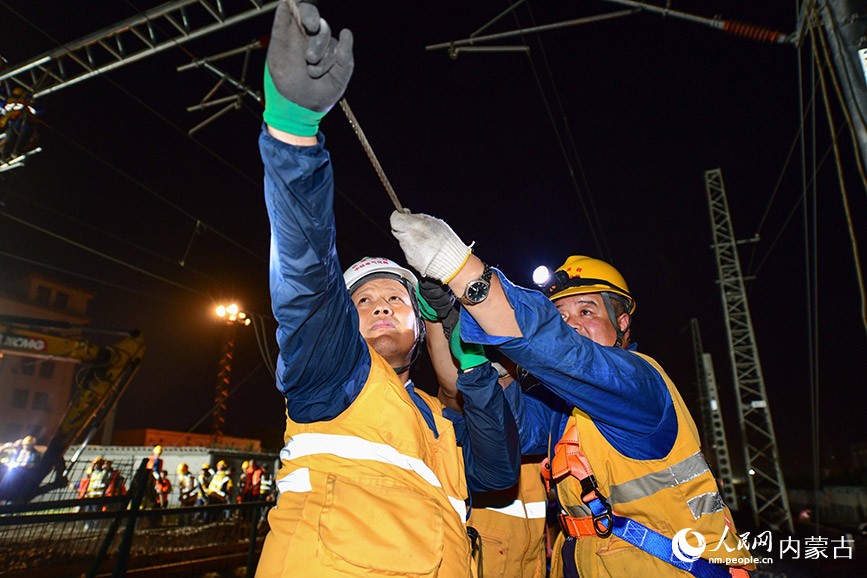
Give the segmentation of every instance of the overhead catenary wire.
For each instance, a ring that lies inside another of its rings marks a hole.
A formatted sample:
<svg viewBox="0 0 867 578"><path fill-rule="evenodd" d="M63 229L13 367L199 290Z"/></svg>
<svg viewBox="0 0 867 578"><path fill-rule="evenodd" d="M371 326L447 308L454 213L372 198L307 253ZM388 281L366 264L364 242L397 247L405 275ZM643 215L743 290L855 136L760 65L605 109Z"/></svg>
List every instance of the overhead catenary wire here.
<svg viewBox="0 0 867 578"><path fill-rule="evenodd" d="M81 279L130 293L173 304L183 305L183 303L177 300L169 298L163 295L151 293L100 279L36 260L30 258L0 250L0 256L6 257L12 259L62 274Z"/></svg>
<svg viewBox="0 0 867 578"><path fill-rule="evenodd" d="M860 255L851 212L847 192L840 154L834 127L827 87L822 65L823 61L819 56L816 36L821 37L821 29L817 35L814 30L814 26L810 26L809 30L812 41L813 50L825 105L826 116L832 136L832 141L840 188L841 197L849 233L850 242L861 300L861 318L867 336L867 293L865 287L863 274L860 263ZM830 63L826 61L831 69Z"/></svg>
<svg viewBox="0 0 867 578"><path fill-rule="evenodd" d="M152 107L126 89L107 75L100 74L99 76L124 93L140 105L198 145L210 155L238 174L257 188L261 186L260 182L249 176L236 166L199 141L188 136L185 130L178 126ZM59 134L95 157L138 185L146 192L157 198L195 222L201 220L191 213L149 187L147 187L126 173L118 169L100 157L94 154L54 128L54 130ZM261 254L255 252L244 246L219 230L205 223L205 225L209 231L254 257L263 262L268 262ZM19 12L8 6L6 2L0 2L7 9L58 46L64 45L46 31ZM39 125L52 128L41 119ZM132 3L128 2L134 9L138 10Z"/></svg>
<svg viewBox="0 0 867 578"><path fill-rule="evenodd" d="M568 121L551 68L543 47L541 37L537 35L537 40L540 46L544 62L563 124L563 130L566 134L586 189L586 196L583 192L576 179L575 171L552 109L533 59L528 54L528 60L554 132L557 143L567 166L570 181L577 196L586 218L590 232L599 253L609 262L613 262L613 257L610 252L605 234L602 230L597 231L598 227L596 223L600 222L586 177ZM520 27L517 15L513 12L516 25Z"/></svg>
<svg viewBox="0 0 867 578"><path fill-rule="evenodd" d="M803 205L803 245L805 265L804 276L806 297L808 305L805 309L807 322L808 378L810 398L811 448L813 482L814 526L817 536L820 530L820 520L821 456L819 440L819 395L818 306L818 292L817 229L817 178L818 169L816 155L816 106L805 110L803 93L804 79L802 45L798 42L798 96L800 109L801 139L801 181ZM811 222L807 196L810 185L807 181L807 147L805 123L808 112L811 120L811 144L813 207ZM815 74L816 69L812 51L808 51L811 76L811 102L814 102L817 89ZM807 13L796 0L795 4L800 36Z"/></svg>
<svg viewBox="0 0 867 578"><path fill-rule="evenodd" d="M359 140L364 151L372 165L384 188L396 210L404 213L405 210L398 198L384 170L366 136L361 126L345 98L339 99L339 105L344 113L353 131ZM299 9L295 0L284 0L288 6L292 14L293 19L304 38L307 38L307 32L302 23Z"/></svg>
<svg viewBox="0 0 867 578"><path fill-rule="evenodd" d="M149 112L160 119L220 162L257 188L261 188L261 183L258 179L250 177L234 164L218 154L202 142L190 136L188 132L174 123L158 111L136 96L108 76L100 73L99 76L132 99ZM178 207L154 191L146 190L178 209L186 216L197 223L201 223L210 232L237 246L258 260L268 262L261 255L250 250L182 208ZM19 12L9 7L4 1L0 0L0 4L41 34L59 46L65 46L43 29ZM196 56L187 49L185 45L175 42L175 46L189 56L192 60L196 60ZM368 220L373 221L372 217L355 203L350 203L352 207ZM130 1L125 2L138 14L145 14ZM252 111L245 103L241 106L256 117L260 119L260 113ZM377 229L383 232L390 240L394 238L379 225ZM74 143L80 148L88 152L94 157L100 158L78 143ZM68 140L75 142L56 128L56 132ZM346 195L336 188L338 194L348 199ZM151 24L159 29L159 22ZM124 177L131 178L121 172Z"/></svg>
<svg viewBox="0 0 867 578"><path fill-rule="evenodd" d="M127 245L153 257L172 264L178 266L179 264L177 260L121 237L104 229L95 226L81 219L76 218L64 212L57 210L38 202L27 196L11 190L7 187L0 186L0 190L4 191L8 195L13 196L19 200L32 205L42 210L46 211L64 219L71 221L77 225L106 236L117 242ZM183 267L184 270L201 276L209 281L216 283L221 283L218 279L196 269L188 267Z"/></svg>
<svg viewBox="0 0 867 578"><path fill-rule="evenodd" d="M154 279L161 281L176 287L204 297L208 296L206 293L181 284L146 270L120 259L97 250L78 242L12 215L4 210L0 210L0 216L4 217L56 239L95 255Z"/></svg>
<svg viewBox="0 0 867 578"><path fill-rule="evenodd" d="M211 416L213 412L216 408L227 400L257 372L264 365L264 361L260 361L260 363L243 377L227 394L225 398L215 404L196 422L184 433L190 434L207 419Z"/></svg>

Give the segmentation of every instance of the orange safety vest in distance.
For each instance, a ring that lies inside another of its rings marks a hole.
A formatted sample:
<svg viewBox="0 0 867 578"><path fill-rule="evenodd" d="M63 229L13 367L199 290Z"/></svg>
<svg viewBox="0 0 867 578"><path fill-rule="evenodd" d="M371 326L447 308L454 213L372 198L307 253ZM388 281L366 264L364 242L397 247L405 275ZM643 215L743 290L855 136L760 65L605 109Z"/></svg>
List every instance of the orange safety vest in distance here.
<svg viewBox="0 0 867 578"><path fill-rule="evenodd" d="M707 545L702 558L747 558L751 555L739 541L729 509L723 502L714 477L701 451L697 429L681 397L670 378L654 360L644 355L633 351L660 373L671 395L677 418L678 434L668 456L658 460L638 460L625 457L608 442L587 414L575 408L567 424L577 426L581 449L589 461L598 485L598 492L607 499L614 513L633 520L669 538L679 531L688 528L704 537ZM577 537L575 556L579 575L597 578L635 576L670 577L683 578L687 573L613 535L603 538L594 535ZM569 515L579 518L592 514L581 499L582 489L577 477L568 476L557 484L558 499ZM563 576L561 549L565 538L562 533L556 541L552 558L551 578ZM719 545L724 535L723 545L715 552L711 551ZM689 543L696 545L694 537Z"/></svg>
<svg viewBox="0 0 867 578"><path fill-rule="evenodd" d="M391 366L370 347L371 369L362 391L347 409L329 421L300 424L287 418L286 445L281 452L282 466L276 478L280 498L267 517L271 530L267 535L256 574L257 578L308 576L324 577L335 576L389 576L459 578L474 575L465 522L467 493L461 449L457 447L452 423L442 416L442 404L421 391L417 392L433 410L438 435L436 439Z"/></svg>
<svg viewBox="0 0 867 578"><path fill-rule="evenodd" d="M482 554L485 578L543 578L546 572L545 524L547 493L540 472L539 459L522 463L521 474L518 484L507 490L473 494L472 510L469 525L477 529L482 539Z"/></svg>

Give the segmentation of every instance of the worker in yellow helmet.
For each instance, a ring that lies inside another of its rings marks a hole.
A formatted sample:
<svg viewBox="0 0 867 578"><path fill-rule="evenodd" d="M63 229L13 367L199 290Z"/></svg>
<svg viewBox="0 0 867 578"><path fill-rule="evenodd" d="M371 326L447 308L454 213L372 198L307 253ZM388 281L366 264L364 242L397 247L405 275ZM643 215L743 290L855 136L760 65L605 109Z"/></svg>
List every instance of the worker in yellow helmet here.
<svg viewBox="0 0 867 578"><path fill-rule="evenodd" d="M482 261L445 222L427 215L393 212L390 223L409 264L423 275L447 284L462 304L460 338L466 342L493 345L537 378L559 403L553 406L515 392L514 410L521 427L523 453L553 449L551 462L543 466L543 473L557 492L563 531L555 545L550 576L591 576L595 577L648 576L677 577L693 571L704 577L747 573L736 565L750 555L735 532L731 516L701 451L696 426L672 381L656 361L638 352L629 338L635 302L622 275L611 264L586 256L570 256L540 292L517 287ZM729 552L739 549L743 557L733 559L732 566L710 563L715 552L688 544L695 556L682 554L680 536L696 531L708 545L724 543Z"/></svg>
<svg viewBox="0 0 867 578"><path fill-rule="evenodd" d="M36 437L28 435L23 438L21 443L21 447L15 457L14 462L16 467L31 468L35 466L41 455L35 448L36 442Z"/></svg>

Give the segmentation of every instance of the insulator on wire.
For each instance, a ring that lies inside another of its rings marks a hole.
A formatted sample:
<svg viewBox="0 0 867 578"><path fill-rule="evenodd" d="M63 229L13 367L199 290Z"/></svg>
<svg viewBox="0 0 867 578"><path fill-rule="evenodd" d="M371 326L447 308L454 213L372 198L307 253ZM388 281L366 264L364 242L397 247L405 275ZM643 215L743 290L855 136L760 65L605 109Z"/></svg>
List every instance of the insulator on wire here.
<svg viewBox="0 0 867 578"><path fill-rule="evenodd" d="M764 42L782 42L786 35L778 31L769 29L759 25L729 20L722 21L722 30L727 33L757 41Z"/></svg>

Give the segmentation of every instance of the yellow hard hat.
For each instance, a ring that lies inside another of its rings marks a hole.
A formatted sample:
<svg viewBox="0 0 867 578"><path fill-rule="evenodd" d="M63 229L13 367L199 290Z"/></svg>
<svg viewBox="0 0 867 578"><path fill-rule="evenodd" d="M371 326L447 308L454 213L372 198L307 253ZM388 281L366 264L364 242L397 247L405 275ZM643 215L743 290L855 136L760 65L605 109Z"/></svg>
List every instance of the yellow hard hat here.
<svg viewBox="0 0 867 578"><path fill-rule="evenodd" d="M585 256L569 256L562 266L558 268L549 283L543 286L543 291L552 301L573 295L595 293L610 292L621 296L627 300L627 313L632 315L636 308L636 304L630 293L625 280L618 270L609 264L601 260Z"/></svg>
<svg viewBox="0 0 867 578"><path fill-rule="evenodd" d="M156 445L153 449L153 453L159 455L162 453L162 446L160 445Z"/></svg>
<svg viewBox="0 0 867 578"><path fill-rule="evenodd" d="M206 462L202 464L201 469L210 469L210 464Z"/></svg>
<svg viewBox="0 0 867 578"><path fill-rule="evenodd" d="M225 461L221 460L216 463L218 469L222 464L223 467L227 467L227 463Z"/></svg>
<svg viewBox="0 0 867 578"><path fill-rule="evenodd" d="M31 436L25 436L22 441L22 445L28 446L29 445L33 445L37 442L36 441L35 437Z"/></svg>
<svg viewBox="0 0 867 578"><path fill-rule="evenodd" d="M181 473L185 471L188 471L188 466L186 463L182 462L178 464L177 469L178 472Z"/></svg>
<svg viewBox="0 0 867 578"><path fill-rule="evenodd" d="M93 464L99 463L104 461L104 458L100 456L96 456L92 461Z"/></svg>
<svg viewBox="0 0 867 578"><path fill-rule="evenodd" d="M248 468L249 464L249 462L245 460L244 462L243 460L241 467L246 470Z"/></svg>

